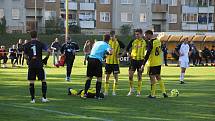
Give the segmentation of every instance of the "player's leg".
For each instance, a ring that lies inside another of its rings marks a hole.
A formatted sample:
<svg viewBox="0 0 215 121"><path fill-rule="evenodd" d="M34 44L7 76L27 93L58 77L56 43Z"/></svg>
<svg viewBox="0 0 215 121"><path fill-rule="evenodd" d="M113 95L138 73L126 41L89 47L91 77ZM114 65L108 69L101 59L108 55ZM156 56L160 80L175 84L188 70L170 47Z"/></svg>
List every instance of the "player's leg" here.
<svg viewBox="0 0 215 121"><path fill-rule="evenodd" d="M102 63L97 59L96 58L95 62L97 66L97 68L95 70L95 76L97 77L96 86L96 98L99 99L100 97L101 88L102 84Z"/></svg>
<svg viewBox="0 0 215 121"><path fill-rule="evenodd" d="M156 78L159 83L162 94L163 94L164 98L168 97L168 95L167 95L165 87L164 82L161 78L160 74L158 74L157 73Z"/></svg>
<svg viewBox="0 0 215 121"><path fill-rule="evenodd" d="M71 77L70 79L71 75L72 69L75 57L70 58L66 59L67 68L66 79L65 80L67 81L71 81Z"/></svg>
<svg viewBox="0 0 215 121"><path fill-rule="evenodd" d="M47 85L46 80L46 76L45 72L43 68L39 69L38 70L38 74L37 72L38 80L41 80L42 86L41 90L42 88L42 100L40 101L44 102L48 102L49 101L46 96L47 92Z"/></svg>
<svg viewBox="0 0 215 121"><path fill-rule="evenodd" d="M152 98L156 98L155 94L156 92L156 79L155 75L149 75L150 79L151 87L151 92L149 96L147 97Z"/></svg>
<svg viewBox="0 0 215 121"><path fill-rule="evenodd" d="M100 96L101 89L102 83L102 77L97 77L96 86L96 98L98 98L99 100Z"/></svg>
<svg viewBox="0 0 215 121"><path fill-rule="evenodd" d="M35 103L35 93L34 82L36 79L36 74L35 70L29 69L28 68L28 73L29 87L29 91L31 96L31 100L30 103Z"/></svg>
<svg viewBox="0 0 215 121"><path fill-rule="evenodd" d="M105 78L104 91L104 95L107 96L108 95L109 85L109 81L110 75L112 71L111 69L111 65L110 64L106 64L105 69Z"/></svg>
<svg viewBox="0 0 215 121"><path fill-rule="evenodd" d="M130 89L128 94L126 95L129 96L134 93L134 89L133 85L134 81L133 78L135 71L137 67L137 64L135 60L131 60L129 68L129 89Z"/></svg>
<svg viewBox="0 0 215 121"><path fill-rule="evenodd" d="M136 94L137 98L139 96L141 96L142 84L142 71L138 70L137 73L138 82L137 95Z"/></svg>
<svg viewBox="0 0 215 121"><path fill-rule="evenodd" d="M113 88L112 95L115 96L116 95L116 91L118 83L118 73L115 73L114 75L114 79Z"/></svg>

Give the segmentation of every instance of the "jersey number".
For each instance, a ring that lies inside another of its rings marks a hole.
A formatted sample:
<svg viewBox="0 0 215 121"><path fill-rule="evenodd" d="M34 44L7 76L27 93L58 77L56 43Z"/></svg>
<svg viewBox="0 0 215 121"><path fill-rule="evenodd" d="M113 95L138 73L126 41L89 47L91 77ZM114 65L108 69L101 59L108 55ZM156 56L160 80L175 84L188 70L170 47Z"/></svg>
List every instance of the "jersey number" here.
<svg viewBox="0 0 215 121"><path fill-rule="evenodd" d="M158 47L156 47L155 52L155 56L158 56L160 53L160 46Z"/></svg>
<svg viewBox="0 0 215 121"><path fill-rule="evenodd" d="M33 50L33 55L36 56L37 55L36 52L36 45L34 45L30 48Z"/></svg>

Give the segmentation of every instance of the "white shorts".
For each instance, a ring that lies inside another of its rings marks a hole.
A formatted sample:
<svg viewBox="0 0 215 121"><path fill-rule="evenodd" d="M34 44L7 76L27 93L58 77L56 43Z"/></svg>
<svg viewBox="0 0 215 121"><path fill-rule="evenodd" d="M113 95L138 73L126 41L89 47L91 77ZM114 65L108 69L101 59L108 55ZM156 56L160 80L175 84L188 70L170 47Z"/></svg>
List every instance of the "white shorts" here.
<svg viewBox="0 0 215 121"><path fill-rule="evenodd" d="M189 62L183 61L179 61L180 67L183 68L188 68L189 66Z"/></svg>

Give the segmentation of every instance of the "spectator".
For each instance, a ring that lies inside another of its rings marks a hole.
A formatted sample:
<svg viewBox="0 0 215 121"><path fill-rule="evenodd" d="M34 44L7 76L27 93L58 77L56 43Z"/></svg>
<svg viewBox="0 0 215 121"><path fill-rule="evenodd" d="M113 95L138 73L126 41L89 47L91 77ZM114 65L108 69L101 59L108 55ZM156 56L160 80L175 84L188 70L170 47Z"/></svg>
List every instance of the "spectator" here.
<svg viewBox="0 0 215 121"><path fill-rule="evenodd" d="M207 46L205 46L203 52L202 50L202 55L204 59L205 57L205 62L206 64L204 65L208 66L208 59L211 58L211 53Z"/></svg>
<svg viewBox="0 0 215 121"><path fill-rule="evenodd" d="M85 57L84 61L84 65L86 65L86 61L88 57L90 54L92 48L92 44L90 40L86 40L83 50Z"/></svg>
<svg viewBox="0 0 215 121"><path fill-rule="evenodd" d="M166 66L168 66L167 61L168 48L167 47L165 42L163 42L161 46L163 53L163 57L165 65Z"/></svg>
<svg viewBox="0 0 215 121"><path fill-rule="evenodd" d="M190 57L193 62L193 65L196 66L197 66L197 61L198 51L196 47L193 42L190 42L191 56L192 57Z"/></svg>
<svg viewBox="0 0 215 121"><path fill-rule="evenodd" d="M20 38L16 46L17 50L17 64L21 65L22 64L21 61L22 63L23 50L24 50L22 41Z"/></svg>
<svg viewBox="0 0 215 121"><path fill-rule="evenodd" d="M18 60L17 59L17 50L15 45L12 45L12 48L9 48L9 53L10 53L9 57L11 60L12 67L15 67L15 64L16 64ZM15 59L15 62L14 61Z"/></svg>
<svg viewBox="0 0 215 121"><path fill-rule="evenodd" d="M28 40L25 40L22 46L23 46L23 51L25 47L25 46L28 42ZM22 67L24 65L24 61L25 59L23 54L22 59Z"/></svg>
<svg viewBox="0 0 215 121"><path fill-rule="evenodd" d="M2 45L0 49L0 60L3 60L3 66L1 67L6 68L7 67L6 64L8 59L7 54L5 47L5 46Z"/></svg>
<svg viewBox="0 0 215 121"><path fill-rule="evenodd" d="M51 45L52 52L53 60L53 64L55 67L55 63L56 65L59 60L59 57L61 46L59 42L58 38L55 38L55 40ZM58 60L55 60L56 59Z"/></svg>
<svg viewBox="0 0 215 121"><path fill-rule="evenodd" d="M211 65L214 66L215 66L215 46L213 44L211 51Z"/></svg>

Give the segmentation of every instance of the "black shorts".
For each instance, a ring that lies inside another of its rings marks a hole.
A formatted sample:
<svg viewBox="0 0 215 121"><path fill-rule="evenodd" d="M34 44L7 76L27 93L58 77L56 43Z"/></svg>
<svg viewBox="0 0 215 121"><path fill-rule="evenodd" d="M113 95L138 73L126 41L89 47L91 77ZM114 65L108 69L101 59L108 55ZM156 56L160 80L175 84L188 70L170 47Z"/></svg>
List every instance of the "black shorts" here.
<svg viewBox="0 0 215 121"><path fill-rule="evenodd" d="M148 69L148 74L151 75L160 75L161 69L161 64L160 66L156 66L150 67Z"/></svg>
<svg viewBox="0 0 215 121"><path fill-rule="evenodd" d="M135 71L140 69L143 64L143 60L135 60L131 59L129 69L129 71Z"/></svg>
<svg viewBox="0 0 215 121"><path fill-rule="evenodd" d="M115 74L119 74L120 73L119 68L119 64L106 64L105 69L105 74L111 74L111 73Z"/></svg>
<svg viewBox="0 0 215 121"><path fill-rule="evenodd" d="M42 80L46 79L46 77L44 69L42 68L38 69L30 68L28 70L28 80L36 80L36 76L38 79L38 80Z"/></svg>
<svg viewBox="0 0 215 121"><path fill-rule="evenodd" d="M87 77L92 77L94 76L98 77L102 77L102 62L101 64L100 60L93 58L88 58L87 73Z"/></svg>

